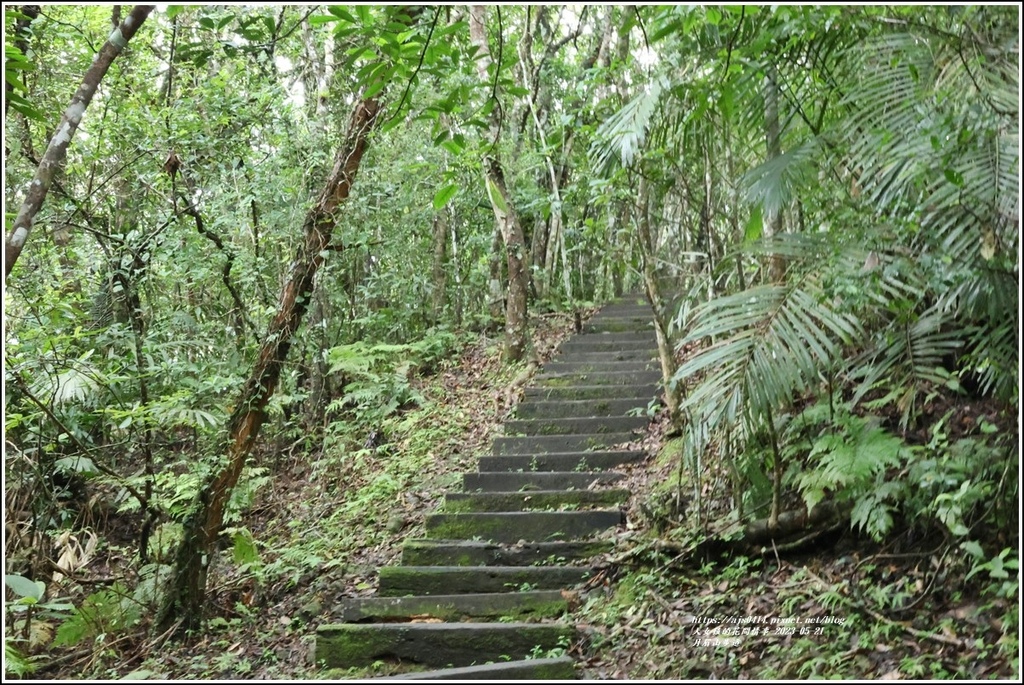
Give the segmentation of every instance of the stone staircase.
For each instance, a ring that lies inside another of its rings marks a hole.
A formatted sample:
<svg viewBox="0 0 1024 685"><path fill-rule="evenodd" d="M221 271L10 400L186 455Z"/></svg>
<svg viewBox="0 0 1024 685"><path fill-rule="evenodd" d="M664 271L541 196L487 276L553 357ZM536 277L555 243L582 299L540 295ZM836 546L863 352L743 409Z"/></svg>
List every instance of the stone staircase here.
<svg viewBox="0 0 1024 685"><path fill-rule="evenodd" d="M318 628L315 661L330 668L366 666L378 661L396 661L439 670L414 672L385 679L549 680L576 677L571 658L534 658L572 643L576 627L558 620L567 610L573 588L595 575L587 560L612 548L610 539L600 535L624 523L623 506L630 492L614 486L623 476L613 468L645 459L645 452L611 448L634 439L648 423L646 416L631 416L657 396L660 374L650 309L641 296L629 296L607 306L584 325L582 332L563 343L559 358L545 365L505 426L505 435L494 440L491 455L480 457L478 471L463 474L463 492L448 493L440 512L427 515L426 538L406 541L399 566L380 568L377 596L342 600L339 623Z"/></svg>

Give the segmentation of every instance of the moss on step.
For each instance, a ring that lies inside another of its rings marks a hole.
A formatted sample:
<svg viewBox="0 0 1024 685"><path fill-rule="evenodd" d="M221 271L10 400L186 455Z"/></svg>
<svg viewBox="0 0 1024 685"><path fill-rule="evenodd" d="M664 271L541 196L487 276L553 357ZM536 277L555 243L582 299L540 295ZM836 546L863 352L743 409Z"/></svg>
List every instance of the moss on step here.
<svg viewBox="0 0 1024 685"><path fill-rule="evenodd" d="M488 511L542 511L557 510L567 505L586 507L614 507L626 501L629 496L629 491L621 489L607 490L576 490L503 493L469 493L446 497L438 511L444 513L464 513Z"/></svg>
<svg viewBox="0 0 1024 685"><path fill-rule="evenodd" d="M335 668L367 665L383 658L392 657L417 663L443 667L448 665L465 666L504 658L521 659L538 650L549 650L572 638L576 630L569 625L542 623L435 623L387 624L338 624L321 626L318 630L315 657L317 664Z"/></svg>

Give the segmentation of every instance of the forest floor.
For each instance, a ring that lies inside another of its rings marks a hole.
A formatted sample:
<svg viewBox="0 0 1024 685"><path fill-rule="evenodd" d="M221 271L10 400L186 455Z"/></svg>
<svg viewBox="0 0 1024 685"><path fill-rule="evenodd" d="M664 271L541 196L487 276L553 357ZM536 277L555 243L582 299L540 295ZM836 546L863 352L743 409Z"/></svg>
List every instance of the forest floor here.
<svg viewBox="0 0 1024 685"><path fill-rule="evenodd" d="M990 582L966 581L967 568L948 559L940 539L913 539L909 528L880 545L844 529L795 553L766 549L757 555L694 559L678 541L694 515L671 500L679 465L664 410L656 415L642 444L653 459L631 469L627 486L635 493L615 550L604 559L605 573L582 597L572 616L582 637L570 650L586 679L798 679L820 677L850 679L1007 679L1019 676L1017 593L997 597ZM58 679L315 679L327 676L311 662L316 625L332 622L332 606L339 597L373 594L376 568L396 562L404 539L422 536L424 519L485 450L518 399L518 392L533 367L503 365L496 340L479 339L435 374L417 382L422 401L368 436L348 436L350 449L301 447L293 454L267 451L261 462L278 475L258 491L242 524L249 535L235 538L235 548L225 550L211 572L209 621L204 631L179 642L140 629L56 653L52 665L32 677ZM534 336L537 357L544 362L573 331L570 316L537 317ZM356 679L389 673L387 664L345 674ZM709 499L722 475L710 468Z"/></svg>

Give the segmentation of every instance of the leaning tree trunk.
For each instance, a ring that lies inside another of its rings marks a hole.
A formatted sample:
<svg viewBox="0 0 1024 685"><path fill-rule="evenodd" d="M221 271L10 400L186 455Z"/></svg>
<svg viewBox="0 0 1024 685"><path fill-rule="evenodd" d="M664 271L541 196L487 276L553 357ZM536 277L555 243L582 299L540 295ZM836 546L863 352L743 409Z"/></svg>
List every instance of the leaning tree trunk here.
<svg viewBox="0 0 1024 685"><path fill-rule="evenodd" d="M101 81L115 58L119 55L155 7L154 5L138 5L111 34L107 41L97 54L63 115L62 119L42 158L5 244L5 281L21 253L32 226L35 216L39 212L54 178L64 163L70 142Z"/></svg>
<svg viewBox="0 0 1024 685"><path fill-rule="evenodd" d="M185 628L196 628L204 605L208 569L223 522L226 504L253 447L265 417L265 409L274 392L294 334L298 328L309 304L315 277L329 246L335 222L335 211L348 197L380 108L380 101L376 97L360 100L354 109L346 137L335 158L333 168L318 200L305 217L303 236L280 297L277 313L270 324L251 374L243 388L229 422L226 462L200 492L196 506L185 524L183 541L178 550L170 588L160 622L165 629L180 620Z"/></svg>
<svg viewBox="0 0 1024 685"><path fill-rule="evenodd" d="M496 220L496 224L505 245L508 276L508 289L505 307L506 356L510 361L518 361L525 355L528 345L528 313L527 309L528 279L527 252L522 226L505 184L503 169L497 150L500 139L501 123L501 107L495 106L492 110L490 123L491 135L489 150L483 161L485 180L488 195ZM472 43L478 47L480 56L476 62L481 82L488 83L488 65L491 61L484 22L486 11L484 6L475 5L470 8L470 31Z"/></svg>

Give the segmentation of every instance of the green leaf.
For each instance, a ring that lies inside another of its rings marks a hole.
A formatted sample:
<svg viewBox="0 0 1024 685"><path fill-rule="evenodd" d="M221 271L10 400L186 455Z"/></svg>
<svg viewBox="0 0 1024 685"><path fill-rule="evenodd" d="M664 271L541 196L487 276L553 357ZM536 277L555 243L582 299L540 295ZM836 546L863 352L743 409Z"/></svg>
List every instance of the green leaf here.
<svg viewBox="0 0 1024 685"><path fill-rule="evenodd" d="M315 16L310 16L308 20L311 26L317 26L327 24L327 23L339 21L340 17L329 15L313 15Z"/></svg>
<svg viewBox="0 0 1024 685"><path fill-rule="evenodd" d="M20 575L13 574L5 575L5 583L14 593L20 597L32 599L37 602L42 599L45 589L45 584L40 581L33 581Z"/></svg>
<svg viewBox="0 0 1024 685"><path fill-rule="evenodd" d="M100 473L93 460L87 457L81 456L62 457L54 462L54 467L65 472L78 473L87 477L97 475Z"/></svg>
<svg viewBox="0 0 1024 685"><path fill-rule="evenodd" d="M147 680L153 678L160 678L159 674L153 671L145 669L137 669L120 678L123 680Z"/></svg>
<svg viewBox="0 0 1024 685"><path fill-rule="evenodd" d="M445 207L458 191L458 184L452 183L442 188L434 195L433 202L433 206L435 210L439 210Z"/></svg>
<svg viewBox="0 0 1024 685"><path fill-rule="evenodd" d="M984 552L979 543L973 540L961 542L960 547L962 549L975 559L980 560L984 558Z"/></svg>
<svg viewBox="0 0 1024 685"><path fill-rule="evenodd" d="M351 13L346 10L344 6L329 6L327 9L329 13L351 24L355 24L356 20Z"/></svg>
<svg viewBox="0 0 1024 685"><path fill-rule="evenodd" d="M457 140L452 139L443 141L440 145L446 150L454 155L458 155L462 153L464 149L464 145Z"/></svg>
<svg viewBox="0 0 1024 685"><path fill-rule="evenodd" d="M763 234L763 213L760 205L753 205L750 217L745 227L744 240L749 243L759 240Z"/></svg>
<svg viewBox="0 0 1024 685"><path fill-rule="evenodd" d="M508 214L508 206L500 190L494 182L488 177L486 180L486 188L492 205L504 214Z"/></svg>
<svg viewBox="0 0 1024 685"><path fill-rule="evenodd" d="M235 563L239 565L252 564L259 562L260 558L256 543L252 534L248 529L243 527L235 530L232 537L233 541L233 559Z"/></svg>
<svg viewBox="0 0 1024 685"><path fill-rule="evenodd" d="M363 92L362 97L364 99L372 99L381 93L387 85L387 79L381 78L372 84Z"/></svg>

